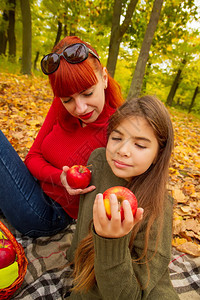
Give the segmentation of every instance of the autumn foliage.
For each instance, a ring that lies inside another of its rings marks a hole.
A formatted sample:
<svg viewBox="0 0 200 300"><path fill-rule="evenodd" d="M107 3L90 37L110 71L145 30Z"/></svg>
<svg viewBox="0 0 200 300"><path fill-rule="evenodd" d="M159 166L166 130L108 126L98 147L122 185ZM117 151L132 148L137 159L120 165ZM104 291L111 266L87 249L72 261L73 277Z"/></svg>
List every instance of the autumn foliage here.
<svg viewBox="0 0 200 300"><path fill-rule="evenodd" d="M170 110L171 114L175 133L175 149L171 160L169 190L175 201L174 214L173 231L174 237L172 243L174 247L183 252L196 256L200 256L200 143L199 139L200 135L199 120L187 114L179 113L174 110Z"/></svg>
<svg viewBox="0 0 200 300"><path fill-rule="evenodd" d="M173 238L172 245L181 251L196 256L200 256L200 140L199 142L200 130L199 128L200 120L187 114L177 112L174 108L170 112L172 119L175 132L175 146L170 167L170 177L168 189L175 201L174 210L173 233ZM0 127L22 159L24 159L34 140L42 124L53 99L53 95L47 78L22 76L4 73L0 73Z"/></svg>
<svg viewBox="0 0 200 300"><path fill-rule="evenodd" d="M22 159L24 159L34 140L34 139L42 124L51 104L53 95L49 86L48 79L43 79L35 77L21 76L6 74L0 74L0 119L1 129L11 143Z"/></svg>

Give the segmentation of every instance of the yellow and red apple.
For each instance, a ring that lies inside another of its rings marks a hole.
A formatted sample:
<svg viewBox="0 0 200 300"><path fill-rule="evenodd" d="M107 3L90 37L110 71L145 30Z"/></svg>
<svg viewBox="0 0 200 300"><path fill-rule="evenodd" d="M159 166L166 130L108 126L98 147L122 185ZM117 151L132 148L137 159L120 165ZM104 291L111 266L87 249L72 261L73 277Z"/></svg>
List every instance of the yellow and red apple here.
<svg viewBox="0 0 200 300"><path fill-rule="evenodd" d="M108 189L103 193L103 197L106 214L109 220L110 218L111 220L111 216L110 199L109 201L110 197L111 194L115 194L117 198L119 206L119 210L121 214L121 221L125 220L124 219L124 210L122 204L122 203L124 200L128 200L130 204L133 215L134 216L135 216L137 209L138 206L136 197L135 196L128 188L121 186L116 186Z"/></svg>

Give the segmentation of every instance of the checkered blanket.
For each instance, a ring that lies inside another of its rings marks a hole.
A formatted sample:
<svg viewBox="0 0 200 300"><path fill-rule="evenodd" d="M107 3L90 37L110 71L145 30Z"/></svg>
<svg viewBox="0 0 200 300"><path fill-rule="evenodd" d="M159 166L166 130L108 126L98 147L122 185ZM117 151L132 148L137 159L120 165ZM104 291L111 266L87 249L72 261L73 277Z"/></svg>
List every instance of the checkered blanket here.
<svg viewBox="0 0 200 300"><path fill-rule="evenodd" d="M172 252L172 259L169 265L170 274L172 283L177 292L178 293L181 300L200 300L200 257L195 257L176 251L173 247Z"/></svg>
<svg viewBox="0 0 200 300"><path fill-rule="evenodd" d="M19 243L24 247L25 253L29 263L23 284L15 293L11 299L20 300L40 299L57 300L65 299L68 293L72 283L71 275L72 271L66 260L66 250L70 245L75 227L75 223L61 232L51 237L45 237L34 239L23 236L17 231L1 216L0 220L6 225L16 238ZM177 251L173 248L172 253L172 259L169 265L169 267L172 283L178 293L181 300L200 300L200 257L195 258Z"/></svg>

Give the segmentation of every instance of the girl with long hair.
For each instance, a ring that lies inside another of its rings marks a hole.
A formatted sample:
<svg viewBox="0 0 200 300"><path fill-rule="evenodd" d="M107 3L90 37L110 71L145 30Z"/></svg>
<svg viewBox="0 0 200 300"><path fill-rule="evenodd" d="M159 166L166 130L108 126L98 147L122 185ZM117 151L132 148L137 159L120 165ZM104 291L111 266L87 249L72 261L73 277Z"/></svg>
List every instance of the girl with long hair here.
<svg viewBox="0 0 200 300"><path fill-rule="evenodd" d="M26 158L24 163L0 130L0 209L11 224L19 231L25 235L35 237L52 235L63 229L75 219L77 218L79 201L79 194L91 191L96 187L91 186L83 190L79 189L75 190L70 189L66 181L66 170L74 164L86 165L88 158L93 150L106 145L108 119L123 101L119 85L114 79L110 77L105 67L103 67L96 51L91 45L74 36L67 36L55 46L52 53L45 55L41 62L41 67L44 74L48 75L54 96L53 102L42 126Z"/></svg>
<svg viewBox="0 0 200 300"><path fill-rule="evenodd" d="M106 148L96 149L91 155L88 163L93 165L92 178L91 184L96 185L96 190L81 196L77 226L73 239L72 244L67 253L68 260L74 265L74 285L69 299L118 299L122 300L133 299L179 299L171 283L168 270L171 253L172 223L173 204L172 199L168 197L166 188L170 158L173 147L173 129L169 114L163 103L153 96L144 96L126 102L111 116L108 128L108 142ZM114 194L110 196L111 220L107 217L104 205L102 192L113 186L124 186L128 188L135 194L138 201L138 208L134 218L128 200L122 201L125 217L122 223L117 199Z"/></svg>

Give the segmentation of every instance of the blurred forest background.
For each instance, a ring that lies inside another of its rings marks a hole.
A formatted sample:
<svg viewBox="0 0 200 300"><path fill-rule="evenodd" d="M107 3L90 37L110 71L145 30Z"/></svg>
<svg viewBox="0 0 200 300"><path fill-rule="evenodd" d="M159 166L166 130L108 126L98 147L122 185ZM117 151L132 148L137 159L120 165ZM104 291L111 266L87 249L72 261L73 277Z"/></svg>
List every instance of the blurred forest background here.
<svg viewBox="0 0 200 300"><path fill-rule="evenodd" d="M1 129L8 138L22 159L24 159L34 140L44 120L53 98L48 79L41 71L40 62L43 56L51 52L54 45L66 35L76 35L91 44L97 51L103 65L107 67L109 72L120 84L125 99L144 94L156 95L165 103L171 115L175 134L175 146L170 165L170 177L168 189L175 201L173 229L173 246L183 252L200 257L200 117L200 0L57 0L0 0L0 123Z"/></svg>
<svg viewBox="0 0 200 300"><path fill-rule="evenodd" d="M189 112L200 113L200 95L199 91L200 63L200 4L198 0L147 0L35 0L1 0L0 7L0 70L15 73L20 71L24 74L33 74L42 76L40 69L40 61L43 56L51 51L54 45L66 35L76 35L89 42L95 47L99 54L103 65L107 66L110 73L121 84L124 96L126 98L143 93L155 94L169 106L174 106Z"/></svg>

